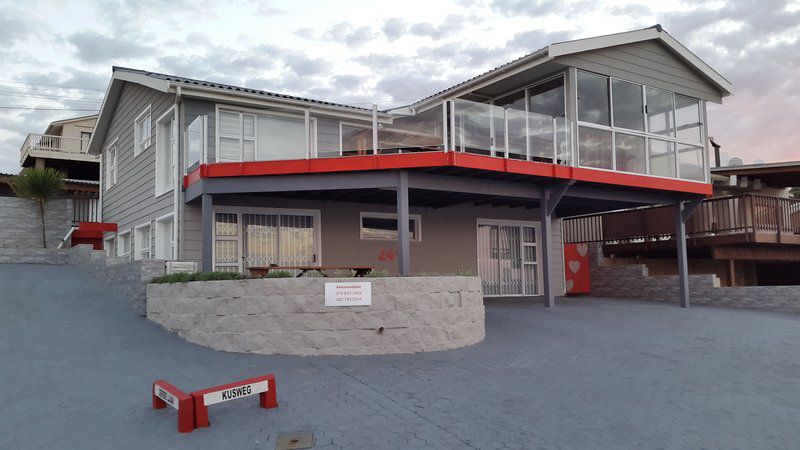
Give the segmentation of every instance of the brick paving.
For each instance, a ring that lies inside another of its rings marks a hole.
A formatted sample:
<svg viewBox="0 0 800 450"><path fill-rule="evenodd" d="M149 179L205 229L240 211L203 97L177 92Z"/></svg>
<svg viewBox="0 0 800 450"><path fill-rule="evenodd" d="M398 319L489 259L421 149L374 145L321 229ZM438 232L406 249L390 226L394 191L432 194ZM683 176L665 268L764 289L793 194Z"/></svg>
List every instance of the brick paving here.
<svg viewBox="0 0 800 450"><path fill-rule="evenodd" d="M556 449L581 448L723 448L728 449L797 448L800 430L800 315L705 307L683 310L668 304L586 298L559 301L557 310L546 311L535 302L488 303L486 341L465 349L424 354L362 357L286 357L222 353L188 343L138 316L128 303L90 276L67 266L0 265L0 378L4 392L0 397L0 448L118 449L165 448L273 448L280 432L314 431L317 448L533 448ZM174 410L150 410L149 383L161 377L188 391L268 372L277 374L279 409L261 410L248 398L211 407L212 427L178 435Z"/></svg>

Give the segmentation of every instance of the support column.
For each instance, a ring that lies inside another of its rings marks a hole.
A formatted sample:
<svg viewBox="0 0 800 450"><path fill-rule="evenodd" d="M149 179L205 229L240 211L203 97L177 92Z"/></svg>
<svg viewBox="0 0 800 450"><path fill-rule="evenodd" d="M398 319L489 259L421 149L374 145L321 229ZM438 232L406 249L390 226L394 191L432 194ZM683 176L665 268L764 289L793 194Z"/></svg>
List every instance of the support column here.
<svg viewBox="0 0 800 450"><path fill-rule="evenodd" d="M398 247L397 251L399 276L408 276L411 274L410 265L410 247L409 218L408 175L407 171L400 171L399 174L397 190L397 216L398 238Z"/></svg>
<svg viewBox="0 0 800 450"><path fill-rule="evenodd" d="M552 253L552 215L549 211L546 200L549 189L546 187L541 204L539 217L541 238L539 244L541 247L542 267L542 272L543 276L542 281L543 292L544 296L543 301L543 305L548 308L555 308L555 294L553 290L551 273Z"/></svg>
<svg viewBox="0 0 800 450"><path fill-rule="evenodd" d="M688 201L678 200L675 208L676 212L675 216L676 220L676 234L675 234L677 253L680 296L680 306L684 308L688 308L690 304L689 277L688 268L688 260L686 242L686 224L691 216L702 203L702 199L698 199Z"/></svg>
<svg viewBox="0 0 800 450"><path fill-rule="evenodd" d="M202 271L209 271L213 270L213 254L212 250L213 242L214 223L213 216L213 202L211 194L202 194L201 201L202 241Z"/></svg>

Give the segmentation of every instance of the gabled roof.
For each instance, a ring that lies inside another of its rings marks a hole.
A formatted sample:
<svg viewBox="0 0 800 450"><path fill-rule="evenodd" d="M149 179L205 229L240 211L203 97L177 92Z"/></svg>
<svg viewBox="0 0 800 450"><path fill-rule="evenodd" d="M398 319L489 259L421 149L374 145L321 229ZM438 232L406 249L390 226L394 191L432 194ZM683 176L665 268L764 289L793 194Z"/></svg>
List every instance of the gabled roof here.
<svg viewBox="0 0 800 450"><path fill-rule="evenodd" d="M50 122L44 133L45 134L52 134L53 131L61 127L66 124L77 122L85 121L91 119L97 120L98 114L94 114L90 115L76 117L58 120Z"/></svg>
<svg viewBox="0 0 800 450"><path fill-rule="evenodd" d="M511 61L425 98L405 107L397 108L395 110L420 108L441 99L460 95L492 80L501 78L512 72L553 60L558 57L604 48L650 40L657 40L667 47L682 60L695 70L721 93L723 97L731 94L731 83L665 31L659 24L644 29L576 40L553 43L534 52Z"/></svg>

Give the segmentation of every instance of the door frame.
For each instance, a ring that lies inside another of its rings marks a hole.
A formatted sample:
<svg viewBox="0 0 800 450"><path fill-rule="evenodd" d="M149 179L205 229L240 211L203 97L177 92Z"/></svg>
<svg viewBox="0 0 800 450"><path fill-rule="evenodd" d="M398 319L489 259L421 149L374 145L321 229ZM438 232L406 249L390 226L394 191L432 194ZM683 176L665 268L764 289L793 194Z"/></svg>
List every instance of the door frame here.
<svg viewBox="0 0 800 450"><path fill-rule="evenodd" d="M233 206L220 205L213 207L212 216L212 229L208 231L212 234L212 271L215 266L216 258L216 243L217 239L215 233L216 213L237 214L237 219L238 233L237 237L238 259L238 269L239 273L243 273L244 269L243 265L244 251L243 240L244 234L242 214L262 214L305 215L312 216L314 221L314 251L316 258L314 265L322 265L321 224L321 212L317 209L307 209L285 208Z"/></svg>
<svg viewBox="0 0 800 450"><path fill-rule="evenodd" d="M539 221L510 220L502 219L477 218L476 223L476 244L479 237L477 231L479 225L515 226L520 227L520 254L523 258L522 264L524 267L524 243L522 237L523 236L521 228L525 226L534 227L536 254L536 271L537 279L536 288L537 294L528 294L524 293L525 280L522 280L523 294L502 294L502 287L500 294L490 295L484 294L484 297L500 298L513 297L519 297L542 296L542 279L543 273L541 257L541 234ZM478 276L480 277L479 251L481 246L476 245L476 265L478 269ZM521 266L520 272L524 278L524 271Z"/></svg>

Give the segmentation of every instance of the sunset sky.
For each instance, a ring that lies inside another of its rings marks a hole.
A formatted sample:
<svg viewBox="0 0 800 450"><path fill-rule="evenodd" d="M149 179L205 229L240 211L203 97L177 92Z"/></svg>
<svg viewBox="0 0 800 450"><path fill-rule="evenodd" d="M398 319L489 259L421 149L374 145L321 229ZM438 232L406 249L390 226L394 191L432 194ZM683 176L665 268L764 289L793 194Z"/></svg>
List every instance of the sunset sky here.
<svg viewBox="0 0 800 450"><path fill-rule="evenodd" d="M0 6L0 172L17 173L20 147L28 132L42 132L50 121L97 111L114 65L143 69L364 106L377 102L382 109L411 102L553 42L643 28L657 23L732 82L734 95L720 105L709 104L709 134L722 145L725 155L741 157L745 162L800 160L800 76L800 0L720 1L605 2L550 0L365 1L343 0L332 1L214 2L205 0L40 2L3 1Z"/></svg>

